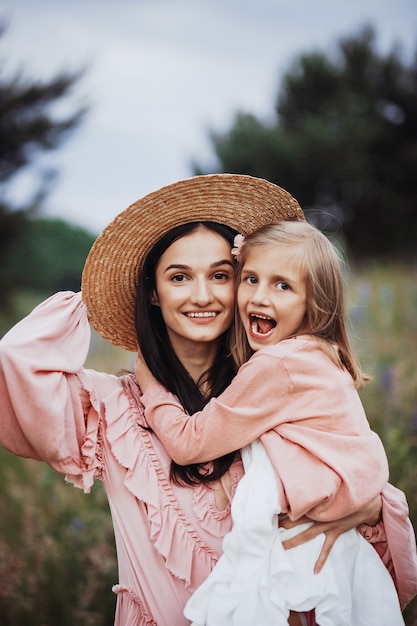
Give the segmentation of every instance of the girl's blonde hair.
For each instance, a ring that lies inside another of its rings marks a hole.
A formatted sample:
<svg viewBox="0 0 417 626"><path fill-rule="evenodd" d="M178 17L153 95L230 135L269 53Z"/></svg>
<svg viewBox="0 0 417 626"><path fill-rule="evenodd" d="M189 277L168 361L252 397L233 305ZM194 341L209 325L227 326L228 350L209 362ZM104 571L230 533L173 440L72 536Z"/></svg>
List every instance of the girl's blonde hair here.
<svg viewBox="0 0 417 626"><path fill-rule="evenodd" d="M301 271L306 276L307 310L304 320L297 334L309 334L315 336L328 356L340 367L345 367L350 373L357 389L361 389L370 378L363 373L354 353L348 334L348 321L345 301L344 262L340 254L325 235L307 222L285 221L265 226L247 236L239 249L236 284L239 288L241 272L249 251L267 246L296 246L295 254ZM238 366L242 365L252 354L239 316L236 311L235 329L232 339L232 353Z"/></svg>

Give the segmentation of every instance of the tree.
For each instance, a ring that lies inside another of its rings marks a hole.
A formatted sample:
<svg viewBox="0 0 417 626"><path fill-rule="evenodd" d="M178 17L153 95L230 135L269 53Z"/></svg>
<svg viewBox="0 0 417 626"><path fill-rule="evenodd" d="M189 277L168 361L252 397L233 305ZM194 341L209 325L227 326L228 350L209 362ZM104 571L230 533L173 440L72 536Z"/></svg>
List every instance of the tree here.
<svg viewBox="0 0 417 626"><path fill-rule="evenodd" d="M10 251L4 268L12 280L15 288L35 291L46 296L52 295L56 291L66 290L79 291L82 272L86 257L94 241L95 237L81 228L72 226L60 219L30 219L26 221L25 229L19 239L19 244L10 246Z"/></svg>
<svg viewBox="0 0 417 626"><path fill-rule="evenodd" d="M297 198L311 220L327 230L342 230L349 251L356 259L374 256L415 255L417 236L417 214L416 210L417 182L417 55L410 67L403 61L397 48L383 56L375 50L375 32L368 25L356 35L339 41L334 58L319 52L304 54L297 58L283 78L277 98L273 123L266 124L249 114L238 113L229 132L222 134L212 132L211 138L222 171L251 174L265 178L286 188ZM202 173L202 168L196 167L196 173Z"/></svg>
<svg viewBox="0 0 417 626"><path fill-rule="evenodd" d="M46 172L39 184L39 190L25 206L13 206L7 199L7 192L16 176L23 171L28 169L42 153L57 149L80 124L86 112L86 107L81 107L69 114L57 114L56 105L66 100L82 75L81 71L72 73L64 72L47 81L31 80L18 73L7 78L0 66L0 295L0 307L5 305L9 293L12 287L12 277L2 269L11 249L23 234L28 217L39 208L47 191L47 184L52 172ZM6 30L4 23L0 23L0 38Z"/></svg>

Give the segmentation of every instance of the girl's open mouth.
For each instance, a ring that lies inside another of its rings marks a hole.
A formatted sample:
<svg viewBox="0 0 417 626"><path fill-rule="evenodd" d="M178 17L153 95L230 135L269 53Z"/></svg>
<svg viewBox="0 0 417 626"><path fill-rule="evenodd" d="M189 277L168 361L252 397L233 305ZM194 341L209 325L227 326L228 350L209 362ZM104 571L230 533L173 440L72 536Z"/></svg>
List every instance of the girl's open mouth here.
<svg viewBox="0 0 417 626"><path fill-rule="evenodd" d="M264 338L270 335L276 326L276 321L266 316L251 314L249 317L249 326L250 334L254 337L258 337L262 336Z"/></svg>

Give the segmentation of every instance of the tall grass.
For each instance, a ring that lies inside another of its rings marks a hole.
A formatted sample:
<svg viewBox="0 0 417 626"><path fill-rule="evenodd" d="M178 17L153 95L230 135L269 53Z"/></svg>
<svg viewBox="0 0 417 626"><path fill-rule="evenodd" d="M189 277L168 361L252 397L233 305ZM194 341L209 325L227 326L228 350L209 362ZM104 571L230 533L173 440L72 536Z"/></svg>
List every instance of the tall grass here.
<svg viewBox="0 0 417 626"><path fill-rule="evenodd" d="M106 498L101 483L96 484L91 494L86 495L66 484L63 479L43 464L16 458L0 449L0 623L5 626L112 626L115 601L110 587L117 581L116 564L112 526ZM417 270L404 267L370 266L354 270L349 280L349 306L354 340L365 369L374 377L361 393L370 423L384 441L391 468L391 482L406 492L414 527L417 523L417 369L415 364L417 351ZM102 371L117 372L120 368L132 367L133 355L117 350L94 335L88 365ZM405 613L407 626L417 626L417 601L412 601ZM24 298L19 301L20 313L24 313Z"/></svg>
<svg viewBox="0 0 417 626"><path fill-rule="evenodd" d="M417 369L416 364L417 342L417 270L408 268L374 266L355 273L351 283L349 299L354 340L365 369L372 376L372 380L361 393L370 424L380 435L384 443L390 464L390 481L407 493L412 521L417 522Z"/></svg>
<svg viewBox="0 0 417 626"><path fill-rule="evenodd" d="M80 624L87 626L110 626L113 622L115 601L111 589L117 578L113 533L106 498L101 485L96 486L92 493L88 496L68 485L48 467L34 461L19 459L0 449L1 486L0 501L1 532L0 538L0 623L4 626L73 626Z"/></svg>
<svg viewBox="0 0 417 626"><path fill-rule="evenodd" d="M390 467L390 482L405 492L409 504L410 516L413 526L417 530L417 368L416 364L417 344L417 268L378 265L355 270L350 280L349 298L353 337L365 370L372 375L372 380L360 394L372 427L381 437L386 449ZM405 612L405 618L407 626L417 626L417 598L410 603Z"/></svg>

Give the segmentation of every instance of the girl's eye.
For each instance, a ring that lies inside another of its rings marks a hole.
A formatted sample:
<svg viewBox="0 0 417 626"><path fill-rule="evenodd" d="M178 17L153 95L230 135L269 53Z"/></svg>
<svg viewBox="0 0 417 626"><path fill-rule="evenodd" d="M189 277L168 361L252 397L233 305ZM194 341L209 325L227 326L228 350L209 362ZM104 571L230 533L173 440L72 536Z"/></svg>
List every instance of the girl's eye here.
<svg viewBox="0 0 417 626"><path fill-rule="evenodd" d="M257 283L257 280L255 276L247 276L244 280L245 283L252 285Z"/></svg>
<svg viewBox="0 0 417 626"><path fill-rule="evenodd" d="M291 287L287 283L283 281L279 281L276 286L278 290L282 290L282 291L291 289L289 288Z"/></svg>

